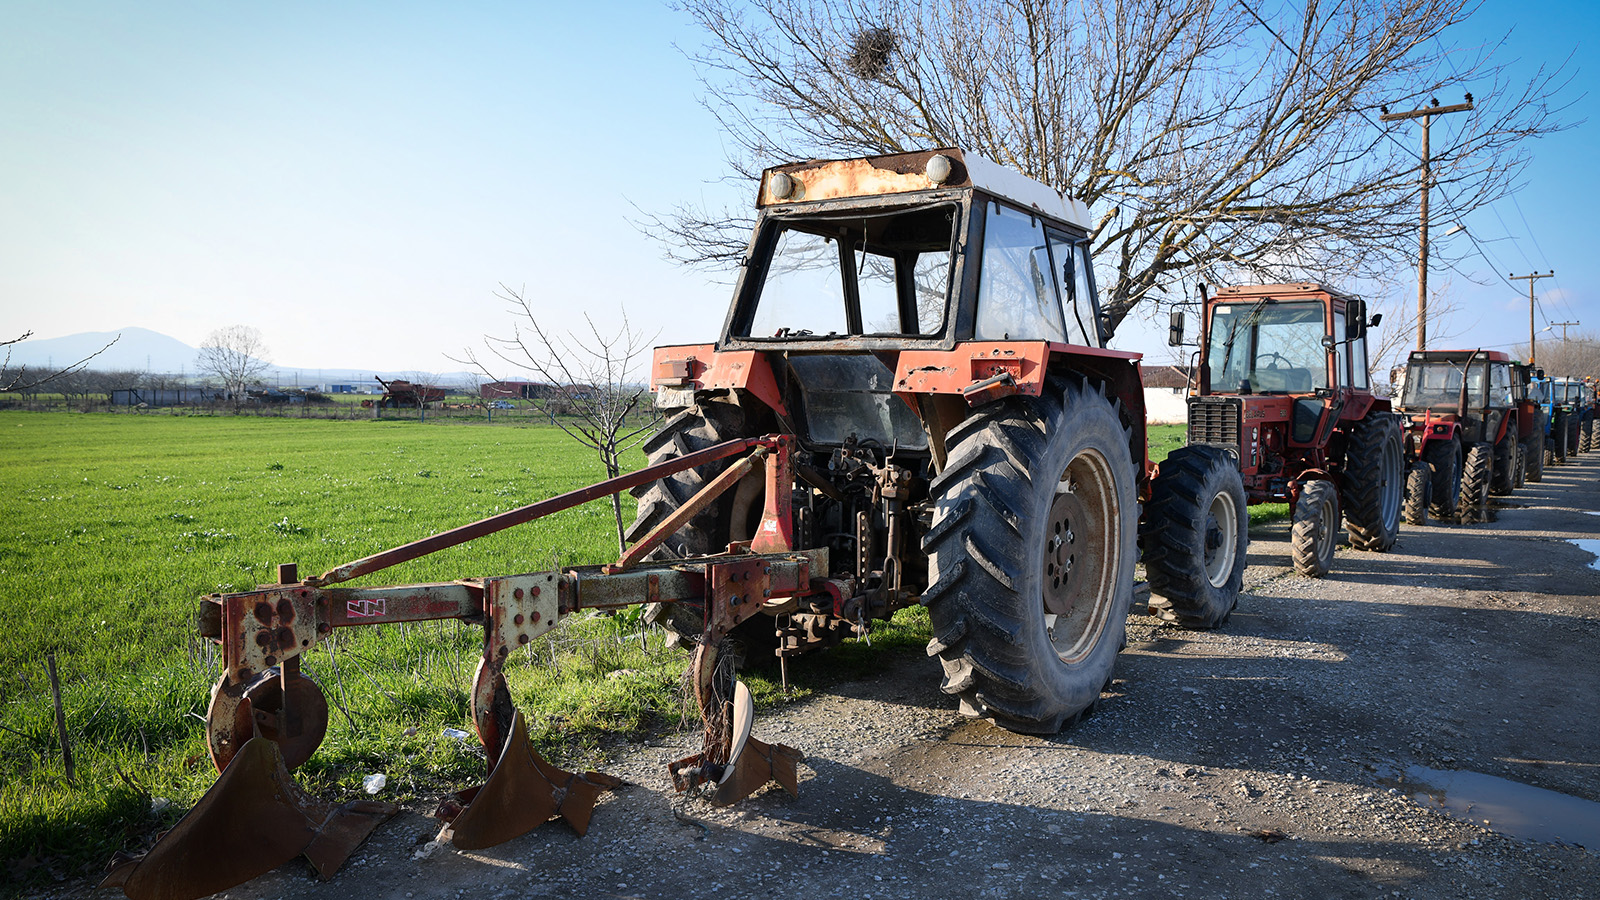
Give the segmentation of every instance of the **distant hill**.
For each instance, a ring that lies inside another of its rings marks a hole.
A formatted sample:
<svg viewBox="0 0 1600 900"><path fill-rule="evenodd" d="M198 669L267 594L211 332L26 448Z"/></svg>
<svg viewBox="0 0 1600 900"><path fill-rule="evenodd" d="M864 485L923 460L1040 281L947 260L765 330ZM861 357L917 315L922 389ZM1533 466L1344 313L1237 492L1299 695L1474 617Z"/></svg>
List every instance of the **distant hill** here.
<svg viewBox="0 0 1600 900"><path fill-rule="evenodd" d="M31 339L11 346L10 366L42 370L63 368L87 357L121 335L112 346L88 363L87 368L100 371L126 371L195 376L198 349L164 334L140 327L129 327L107 332L88 332L50 339ZM386 379L407 378L412 373L404 371L374 371L370 369L331 366L318 368L271 366L263 379L265 383L287 386L348 382L379 389L373 375ZM438 383L447 386L466 384L471 379L465 372L440 374Z"/></svg>
<svg viewBox="0 0 1600 900"><path fill-rule="evenodd" d="M130 327L108 332L88 332L50 339L32 339L10 346L12 366L25 365L31 368L59 368L73 363L90 355L121 335L117 342L90 363L90 367L99 370L128 370L158 373L193 373L198 350L172 337L144 328Z"/></svg>

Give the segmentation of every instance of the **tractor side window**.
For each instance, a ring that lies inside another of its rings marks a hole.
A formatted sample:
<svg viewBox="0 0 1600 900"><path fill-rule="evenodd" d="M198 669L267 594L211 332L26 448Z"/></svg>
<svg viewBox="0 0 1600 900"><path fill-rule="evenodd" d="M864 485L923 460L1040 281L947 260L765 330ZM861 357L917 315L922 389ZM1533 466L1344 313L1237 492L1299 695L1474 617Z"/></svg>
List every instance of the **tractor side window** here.
<svg viewBox="0 0 1600 900"><path fill-rule="evenodd" d="M1368 361L1365 337L1361 337L1350 341L1350 383L1352 388L1363 390L1370 389L1368 366Z"/></svg>
<svg viewBox="0 0 1600 900"><path fill-rule="evenodd" d="M1055 274L1041 223L1032 215L989 202L985 228L975 338L985 340L1067 340Z"/></svg>
<svg viewBox="0 0 1600 900"><path fill-rule="evenodd" d="M847 333L846 313L839 253L835 238L786 228L779 236L760 294L760 302L750 329L751 336L770 337L803 332L818 335Z"/></svg>
<svg viewBox="0 0 1600 900"><path fill-rule="evenodd" d="M1347 313L1336 313L1333 318L1333 329L1332 333L1335 337L1334 348L1335 352L1334 375L1335 380L1349 379L1349 358L1348 350L1350 343L1346 340L1347 330Z"/></svg>
<svg viewBox="0 0 1600 900"><path fill-rule="evenodd" d="M1047 235L1065 299L1064 321L1067 342L1089 346L1099 346L1096 319L1098 312L1087 266L1088 241L1076 241L1058 232L1047 230Z"/></svg>
<svg viewBox="0 0 1600 900"><path fill-rule="evenodd" d="M1493 365L1490 370L1491 384L1491 395L1494 405L1503 406L1510 405L1515 402L1512 392L1512 388L1509 367L1502 365Z"/></svg>

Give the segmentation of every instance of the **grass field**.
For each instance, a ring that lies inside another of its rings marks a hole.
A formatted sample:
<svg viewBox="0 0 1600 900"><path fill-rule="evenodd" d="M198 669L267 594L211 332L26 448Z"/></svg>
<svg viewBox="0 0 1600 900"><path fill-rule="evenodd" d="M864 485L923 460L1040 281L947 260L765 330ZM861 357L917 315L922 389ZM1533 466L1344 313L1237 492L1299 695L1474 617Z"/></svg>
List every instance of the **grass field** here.
<svg viewBox="0 0 1600 900"><path fill-rule="evenodd" d="M244 417L158 417L0 412L0 614L7 626L0 647L0 879L14 874L25 884L95 869L114 851L172 821L214 781L199 726L219 663L213 647L195 636L192 618L198 596L275 581L275 563L296 562L304 574L605 478L598 461L555 428L384 420L350 422ZM469 729L465 694L481 647L481 630L452 622L344 630L303 664L335 705L328 740L298 775L309 789L347 797L366 773L386 772L390 799L433 798L483 775L475 744L440 736L444 727ZM677 686L686 658L652 635L643 649L636 617L574 618L512 662L507 678L541 748L557 759L599 760L610 736L678 727L682 713ZM549 569L616 558L610 506L596 502L389 570L362 583L406 583ZM863 648L847 646L831 654L826 670L796 665L793 697L804 697L823 679L861 674L882 664ZM77 778L66 781L46 681L46 655L57 657ZM873 637L876 649L925 643L919 609ZM747 678L761 703L782 702L777 684L758 670ZM172 802L163 812L150 812L153 797Z"/></svg>
<svg viewBox="0 0 1600 900"><path fill-rule="evenodd" d="M200 733L207 693L218 671L217 653L194 634L192 615L200 595L275 581L274 564L294 561L308 575L387 547L600 480L605 474L595 459L554 427L438 422L0 412L0 587L5 636L0 643L0 873L23 885L92 870L110 854L169 824L215 780ZM476 743L442 736L444 727L468 729L466 692L481 646L481 630L453 622L344 630L303 662L335 707L327 741L298 776L315 793L348 797L367 773L387 773L390 799L430 799L482 776ZM541 749L558 759L597 763L613 740L678 727L683 717L677 686L686 658L639 630L636 616L575 618L516 658L507 675ZM597 502L387 571L363 583L407 583L606 562L617 552L610 508ZM828 654L826 664L792 666L797 699L840 677L859 677L881 666L884 648L917 648L926 641L926 615L914 608L874 635L874 650L850 643ZM57 657L77 780L69 783L62 763L45 674L49 654ZM785 702L772 673L756 671L747 678L761 703ZM1157 460L1182 442L1181 426L1152 428L1151 455Z"/></svg>

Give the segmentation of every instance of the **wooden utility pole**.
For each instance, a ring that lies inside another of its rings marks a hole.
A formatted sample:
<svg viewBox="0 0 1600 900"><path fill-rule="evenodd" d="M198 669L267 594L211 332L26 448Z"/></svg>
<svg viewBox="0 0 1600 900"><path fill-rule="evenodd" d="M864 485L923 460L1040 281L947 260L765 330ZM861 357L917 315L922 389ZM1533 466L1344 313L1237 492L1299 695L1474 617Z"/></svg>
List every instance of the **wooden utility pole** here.
<svg viewBox="0 0 1600 900"><path fill-rule="evenodd" d="M1553 277L1555 271L1551 270L1547 273L1534 273L1522 276L1509 275L1510 280L1527 280L1529 284L1529 332L1530 338L1529 365L1534 364L1536 359L1536 343L1534 325L1535 293L1535 283L1539 278Z"/></svg>
<svg viewBox="0 0 1600 900"><path fill-rule="evenodd" d="M1437 98L1431 98L1431 106L1404 112L1391 113L1383 106L1380 120L1386 122L1415 118L1422 119L1419 262L1418 275L1417 350L1426 350L1426 318L1429 236L1429 201L1431 182L1430 153L1430 129L1432 116L1474 109L1472 94L1466 93L1464 103L1441 107Z"/></svg>
<svg viewBox="0 0 1600 900"><path fill-rule="evenodd" d="M1576 321L1570 322L1554 322L1550 323L1550 327L1559 327L1563 328L1562 339L1564 345L1568 340L1567 333L1567 328L1578 326L1582 322Z"/></svg>

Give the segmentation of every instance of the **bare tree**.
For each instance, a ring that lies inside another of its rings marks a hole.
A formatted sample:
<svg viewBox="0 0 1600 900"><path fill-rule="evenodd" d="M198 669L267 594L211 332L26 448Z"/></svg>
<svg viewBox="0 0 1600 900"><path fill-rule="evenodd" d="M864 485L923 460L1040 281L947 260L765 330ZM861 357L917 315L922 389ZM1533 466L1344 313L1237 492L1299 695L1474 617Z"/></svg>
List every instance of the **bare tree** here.
<svg viewBox="0 0 1600 900"><path fill-rule="evenodd" d="M4 359L0 361L0 393L11 392L24 392L36 390L44 385L70 376L83 370L91 360L103 353L120 339L120 334L98 350L66 367L52 371L35 371L30 373L26 365L12 366L11 361L13 347L32 337L33 331L28 331L13 339L0 341L0 347L4 347Z"/></svg>
<svg viewBox="0 0 1600 900"><path fill-rule="evenodd" d="M1412 134L1390 134L1377 118L1384 105L1425 105L1436 93L1478 90L1477 110L1433 134L1434 203L1439 214L1454 220L1514 190L1530 156L1529 140L1562 129L1554 96L1566 84L1560 67L1513 86L1493 54L1499 46L1450 47L1453 29L1476 11L1478 0L1352 0L1334 5L1308 1L1264 19L1250 0L960 0L948 5L904 0L685 0L685 9L705 32L707 44L692 56L730 142L733 170L752 179L764 164L811 156L857 156L950 145L974 150L1084 201L1098 213L1092 231L1103 302L1113 325L1143 301L1161 307L1181 296L1182 281L1315 280L1343 284L1404 269L1414 263L1419 155ZM685 207L647 221L678 261L716 267L743 255L750 221L739 213Z"/></svg>
<svg viewBox="0 0 1600 900"><path fill-rule="evenodd" d="M1600 378L1600 336L1587 332L1567 338L1559 338L1541 341L1538 347L1537 363L1551 376L1578 378Z"/></svg>
<svg viewBox="0 0 1600 900"><path fill-rule="evenodd" d="M1404 366L1411 350L1415 347L1417 312L1415 297L1390 294L1385 298L1371 301L1368 313L1381 313L1383 318L1379 326L1369 330L1367 340L1369 377L1378 382L1390 382L1389 373L1396 368ZM1450 341L1461 332L1451 329L1449 323L1460 307L1451 285L1448 281L1429 290L1428 313L1429 343L1438 348L1448 347Z"/></svg>
<svg viewBox="0 0 1600 900"><path fill-rule="evenodd" d="M532 402L562 430L597 453L610 479L623 473L623 455L652 433L656 420L646 381L639 379L641 358L647 359L655 337L634 331L625 311L619 311L619 323L614 330L604 332L586 312L587 334L556 335L540 323L541 315L525 292L501 284L496 296L508 302L514 320L510 337L486 336L485 342L493 358L529 373L549 385L546 395ZM611 496L619 553L626 549L620 495ZM491 381L500 381L470 347L459 362L471 365Z"/></svg>
<svg viewBox="0 0 1600 900"><path fill-rule="evenodd" d="M197 371L220 382L237 411L243 401L248 387L257 382L270 366L263 335L254 326L234 325L212 331L202 345L196 363Z"/></svg>

